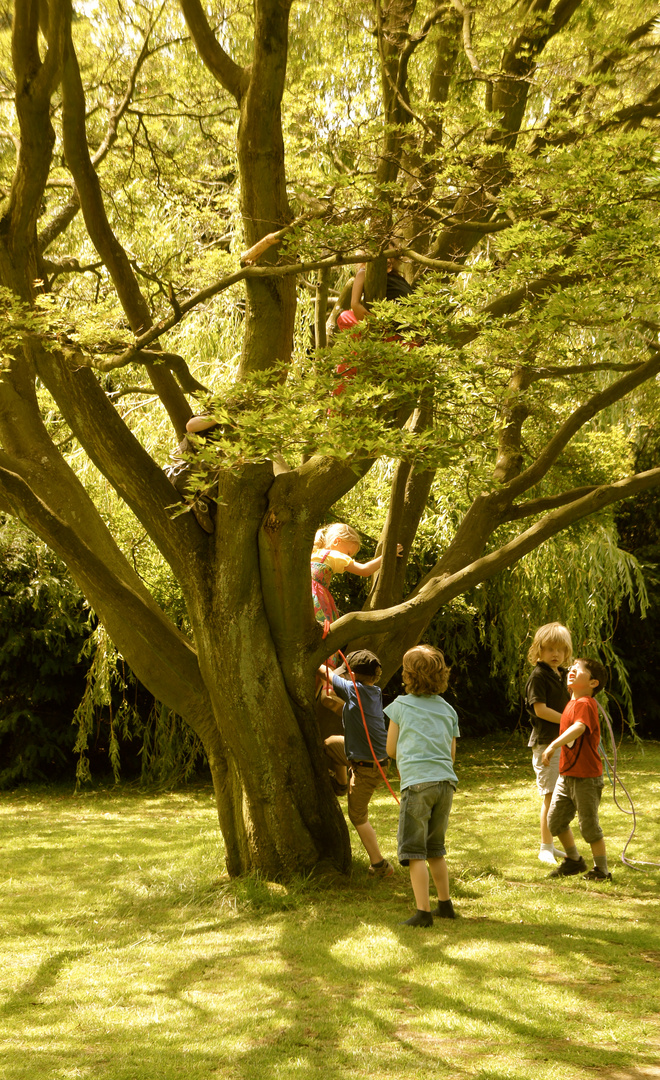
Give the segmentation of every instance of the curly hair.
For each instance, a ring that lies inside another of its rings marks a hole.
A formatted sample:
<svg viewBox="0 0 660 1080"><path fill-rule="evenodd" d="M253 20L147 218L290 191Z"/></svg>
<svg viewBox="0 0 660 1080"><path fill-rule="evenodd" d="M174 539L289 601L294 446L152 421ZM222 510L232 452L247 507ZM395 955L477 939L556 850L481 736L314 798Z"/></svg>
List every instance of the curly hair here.
<svg viewBox="0 0 660 1080"><path fill-rule="evenodd" d="M352 527L344 523L334 523L316 531L314 543L316 548L324 547L331 548L335 540L342 540L357 544L359 549L361 543L359 535Z"/></svg>
<svg viewBox="0 0 660 1080"><path fill-rule="evenodd" d="M409 693L416 696L434 695L444 693L448 686L450 670L446 663L442 652L433 646L422 644L407 651L403 658L403 666L402 677L405 689Z"/></svg>
<svg viewBox="0 0 660 1080"><path fill-rule="evenodd" d="M558 622L552 622L542 626L537 630L528 652L528 660L530 664L537 664L541 650L547 647L562 647L564 651L563 665L567 664L571 659L573 648L570 632L566 627Z"/></svg>

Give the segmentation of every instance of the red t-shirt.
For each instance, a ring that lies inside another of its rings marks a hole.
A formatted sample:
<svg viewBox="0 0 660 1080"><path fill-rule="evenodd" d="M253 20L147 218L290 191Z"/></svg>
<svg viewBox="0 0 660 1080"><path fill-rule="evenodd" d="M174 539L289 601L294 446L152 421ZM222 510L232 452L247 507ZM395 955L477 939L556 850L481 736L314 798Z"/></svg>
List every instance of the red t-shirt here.
<svg viewBox="0 0 660 1080"><path fill-rule="evenodd" d="M577 721L585 726L585 731L577 738L572 747L562 746L560 752L559 771L561 775L585 778L601 776L603 772L602 764L598 751L600 740L600 728L597 705L593 697L582 697L569 701L562 713L559 732L560 736Z"/></svg>

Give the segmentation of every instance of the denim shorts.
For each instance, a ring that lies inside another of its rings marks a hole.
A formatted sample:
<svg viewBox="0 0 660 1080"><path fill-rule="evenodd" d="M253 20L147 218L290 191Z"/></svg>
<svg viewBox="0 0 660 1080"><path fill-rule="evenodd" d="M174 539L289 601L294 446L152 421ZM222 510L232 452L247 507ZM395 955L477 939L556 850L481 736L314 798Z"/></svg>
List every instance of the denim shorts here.
<svg viewBox="0 0 660 1080"><path fill-rule="evenodd" d="M423 860L443 857L446 853L445 836L455 788L455 784L449 781L432 781L409 786L402 792L397 840L398 844L398 858L401 865L407 866L411 860Z"/></svg>
<svg viewBox="0 0 660 1080"><path fill-rule="evenodd" d="M603 832L599 822L599 806L604 785L603 777L585 777L560 776L554 791L547 819L547 824L554 837L566 831L577 812L580 831L585 841L591 845L603 837Z"/></svg>

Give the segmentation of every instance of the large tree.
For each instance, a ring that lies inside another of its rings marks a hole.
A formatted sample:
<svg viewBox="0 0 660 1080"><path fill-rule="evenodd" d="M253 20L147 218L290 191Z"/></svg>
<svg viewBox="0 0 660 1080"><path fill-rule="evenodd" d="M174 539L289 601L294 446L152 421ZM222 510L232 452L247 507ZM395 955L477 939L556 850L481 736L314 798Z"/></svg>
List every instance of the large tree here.
<svg viewBox="0 0 660 1080"><path fill-rule="evenodd" d="M229 872L292 873L327 858L344 869L350 857L347 830L327 778L314 711L314 671L327 655L360 639L376 643L387 676L441 606L592 513L660 483L660 469L626 476L625 451L604 457L597 450L647 416L660 367L657 304L657 178L652 163L660 101L655 23L634 4L547 0L481 5L385 0L366 5L255 0L249 11L191 0L150 13L140 4L73 9L68 0L18 0L4 19L3 207L0 222L0 281L6 314L0 377L0 509L20 517L62 557L142 683L197 731L209 757ZM324 640L311 608L309 557L315 528L383 455L392 460L391 493L382 536L383 567L364 609L340 617ZM198 484L212 490L218 507L212 535L202 531L175 495L157 457L136 436L121 402L139 402L147 389L179 439L191 414L210 407L223 425L223 438L199 450ZM359 372L340 396L329 397L333 352L312 356L302 329L294 351L297 298L315 292L316 346L324 346L327 291L347 285L345 266L367 261L366 297L377 306L361 336L332 347L351 351ZM159 607L75 468L79 447L134 514L180 584L190 623L186 634ZM435 566L406 594L405 566L437 472L466 478L451 540ZM217 332L212 298L223 296L240 351L232 377L204 389L193 363L202 337L200 311L210 312L207 336ZM388 252L404 253L416 290L398 309L382 305ZM285 454L290 470L274 476L271 451Z"/></svg>

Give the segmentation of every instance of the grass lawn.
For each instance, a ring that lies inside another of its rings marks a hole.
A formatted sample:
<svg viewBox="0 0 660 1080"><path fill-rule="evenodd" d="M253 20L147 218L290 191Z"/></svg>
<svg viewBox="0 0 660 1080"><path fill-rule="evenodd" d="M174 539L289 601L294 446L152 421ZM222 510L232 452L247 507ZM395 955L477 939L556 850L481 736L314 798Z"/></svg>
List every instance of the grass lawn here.
<svg viewBox="0 0 660 1080"><path fill-rule="evenodd" d="M0 832L2 893L0 963L0 1077L4 1080L174 1080L335 1077L515 1080L660 1079L660 874L641 874L623 866L618 858L631 826L605 789L601 815L614 882L610 885L547 878L548 868L537 861L539 804L528 755L515 739L461 741L457 762L460 781L447 837L452 893L460 919L417 931L398 924L415 910L406 871L385 882L366 880L366 862L353 831L355 862L351 881L273 885L251 879L228 883L209 788L146 796L131 789L103 790L77 796L58 790L26 789L0 794ZM619 767L639 810L638 833L628 855L660 861L660 743L622 748ZM378 793L372 814L385 854L394 860L397 808L388 793Z"/></svg>

